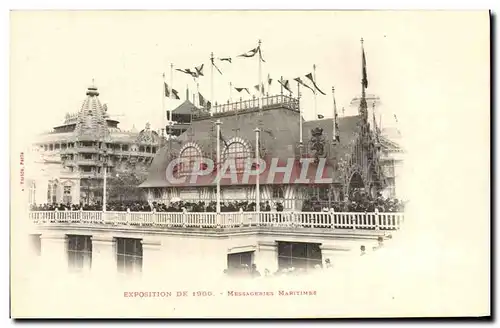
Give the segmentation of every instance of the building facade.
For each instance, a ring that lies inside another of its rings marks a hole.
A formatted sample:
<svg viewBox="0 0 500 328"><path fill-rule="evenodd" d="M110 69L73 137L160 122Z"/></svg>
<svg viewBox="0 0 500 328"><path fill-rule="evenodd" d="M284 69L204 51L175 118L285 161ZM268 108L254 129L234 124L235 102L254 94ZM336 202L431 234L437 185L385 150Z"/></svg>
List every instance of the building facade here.
<svg viewBox="0 0 500 328"><path fill-rule="evenodd" d="M302 210L305 202L318 202L323 204L346 200L357 190L362 189L374 196L388 186L382 170L381 159L381 144L370 124L366 102L361 103L357 115L310 121L303 120L298 99L281 94L262 98L262 107L256 98L249 100L213 106L212 115L207 111L191 106L191 124L182 123L185 130L176 138L169 139L153 160L148 179L140 186L147 191L150 200L164 202L174 199L195 202L210 202L216 199L216 170L200 174L195 166L202 157L217 162L216 154L217 142L221 152L219 169L224 172L223 162L234 161L237 175L229 178L221 176L221 201L255 201L256 186L256 176L245 177L244 171L247 160L254 158L258 147L259 158L265 162L265 168L259 176L261 201L273 204L282 203L286 210ZM174 176L181 183L169 181L166 173L169 168ZM220 121L221 133L217 138L216 121ZM271 167L279 167L277 175L272 173ZM179 163L172 167L168 167L174 161ZM305 160L310 162L306 167ZM185 102L183 108L188 108Z"/></svg>
<svg viewBox="0 0 500 328"><path fill-rule="evenodd" d="M37 197L29 199L31 204L54 203L91 204L102 201L103 179L104 167L111 176L117 172L124 172L134 170L146 170L150 164L161 144L161 138L157 132L152 130L148 123L143 130L122 131L118 126L120 121L112 119L108 113L107 105L100 102L98 89L93 86L88 88L85 99L79 111L73 114L67 113L62 125L55 126L51 132L40 135L32 148L34 161L33 166L44 170L45 177L41 178L36 170L30 185Z"/></svg>

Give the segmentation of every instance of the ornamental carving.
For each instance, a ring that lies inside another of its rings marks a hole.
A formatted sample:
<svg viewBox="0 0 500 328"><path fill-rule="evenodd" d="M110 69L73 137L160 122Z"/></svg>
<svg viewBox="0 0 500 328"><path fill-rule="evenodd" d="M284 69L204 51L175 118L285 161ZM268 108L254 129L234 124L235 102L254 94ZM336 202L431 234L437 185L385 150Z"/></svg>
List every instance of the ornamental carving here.
<svg viewBox="0 0 500 328"><path fill-rule="evenodd" d="M317 159L321 157L325 157L326 153L325 152L325 138L323 134L323 129L318 127L315 128L311 130L311 131L310 148L313 156Z"/></svg>

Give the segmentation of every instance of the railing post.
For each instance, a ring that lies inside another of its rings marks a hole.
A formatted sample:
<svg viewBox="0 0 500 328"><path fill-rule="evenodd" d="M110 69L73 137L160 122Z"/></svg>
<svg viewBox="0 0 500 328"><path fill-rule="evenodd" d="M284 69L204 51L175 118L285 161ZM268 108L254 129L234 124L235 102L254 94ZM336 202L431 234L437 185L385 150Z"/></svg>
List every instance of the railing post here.
<svg viewBox="0 0 500 328"><path fill-rule="evenodd" d="M183 208L182 211L183 211L182 214L182 227L185 228L186 228L187 224L187 212L186 208Z"/></svg>
<svg viewBox="0 0 500 328"><path fill-rule="evenodd" d="M221 215L220 213L216 213L215 215L216 223L216 227L217 229L221 228Z"/></svg>
<svg viewBox="0 0 500 328"><path fill-rule="evenodd" d="M131 223L131 217L130 208L127 208L127 211L125 220L125 224L128 225Z"/></svg>
<svg viewBox="0 0 500 328"><path fill-rule="evenodd" d="M55 212L55 215L54 222L58 222L59 220L59 214L58 216L59 210L56 208L54 212Z"/></svg>
<svg viewBox="0 0 500 328"><path fill-rule="evenodd" d="M351 214L351 221L352 229L355 230L356 230L356 220L357 222L356 215L358 214L352 214L351 212L350 216Z"/></svg>
<svg viewBox="0 0 500 328"><path fill-rule="evenodd" d="M330 220L331 228L334 229L335 227L335 213L334 208L330 208Z"/></svg>
<svg viewBox="0 0 500 328"><path fill-rule="evenodd" d="M380 230L380 220L378 208L375 208L375 230Z"/></svg>
<svg viewBox="0 0 500 328"><path fill-rule="evenodd" d="M157 219L157 215L156 210L157 209L153 208L152 215L152 220L151 225L154 226L156 225Z"/></svg>
<svg viewBox="0 0 500 328"><path fill-rule="evenodd" d="M78 217L79 217L78 222L79 223L83 223L83 207L80 207Z"/></svg>

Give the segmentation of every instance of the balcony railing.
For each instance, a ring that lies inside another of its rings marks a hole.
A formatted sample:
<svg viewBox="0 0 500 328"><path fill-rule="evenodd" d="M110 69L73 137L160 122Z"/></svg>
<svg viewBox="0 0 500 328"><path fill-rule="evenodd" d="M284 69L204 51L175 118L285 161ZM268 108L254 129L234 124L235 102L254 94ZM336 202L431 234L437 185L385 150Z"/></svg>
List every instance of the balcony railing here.
<svg viewBox="0 0 500 328"><path fill-rule="evenodd" d="M229 212L217 214L213 213L167 212L112 212L90 211L33 211L29 213L29 220L35 224L63 224L79 226L125 226L165 228L223 228L256 227L311 228L377 230L399 230L404 220L404 213L382 213L374 212L370 213L340 212Z"/></svg>
<svg viewBox="0 0 500 328"><path fill-rule="evenodd" d="M255 97L255 98L247 100L242 100L235 102L223 104L214 105L211 110L214 115L229 113L243 112L248 111L255 110L259 108L259 104L260 98ZM281 107L295 111L299 111L299 103L298 99L289 96L283 95L275 95L273 96L266 96L262 98L262 108L265 109L276 107ZM208 112L193 115L193 118L208 116L211 114Z"/></svg>

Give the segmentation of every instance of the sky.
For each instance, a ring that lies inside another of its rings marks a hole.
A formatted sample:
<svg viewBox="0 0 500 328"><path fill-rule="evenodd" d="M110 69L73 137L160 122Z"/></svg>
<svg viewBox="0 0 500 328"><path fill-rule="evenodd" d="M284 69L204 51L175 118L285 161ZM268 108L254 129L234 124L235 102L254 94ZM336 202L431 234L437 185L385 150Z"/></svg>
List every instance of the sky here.
<svg viewBox="0 0 500 328"><path fill-rule="evenodd" d="M223 75L214 70L214 100L225 103L230 97L229 85L252 88L258 83L258 58L233 58L257 46L258 39L262 40L262 51L265 62L262 66L262 77L291 79L311 72L316 64L316 78L318 85L327 95L317 95L317 113L332 117L332 99L331 88L335 85L338 110L345 106L346 115L355 114L358 109L349 107L350 100L361 92L361 50L360 39L364 38L369 84L368 93L375 94L381 98L381 104L377 108L385 126L395 125L394 114L402 121L409 102L415 102L414 93L406 88L424 82L423 70L429 72L437 65L439 58L430 58L434 53L429 47L443 46L443 31L425 31L425 21L428 17L405 13L375 12L238 12L169 12L163 11L123 12L105 12L50 11L44 12L14 12L11 16L11 63L13 103L19 111L30 112L31 123L29 131L33 133L48 130L62 121L66 112L77 112L93 79L100 92L100 101L108 105L109 112L120 120L122 129L141 128L149 121L155 130L161 126L162 108L174 108L180 103L167 99L163 105L163 72L184 101L186 87L192 92L197 88L192 78L175 70L172 77L170 63L174 64L174 68L192 68L203 63L205 76L199 79L199 90L206 98L210 99L210 52L216 57L233 57L232 64L218 63ZM302 90L302 106L304 118L314 118L314 97L309 90ZM281 92L275 81L271 86L271 94ZM250 97L233 91L233 99ZM296 92L296 83L291 85Z"/></svg>

